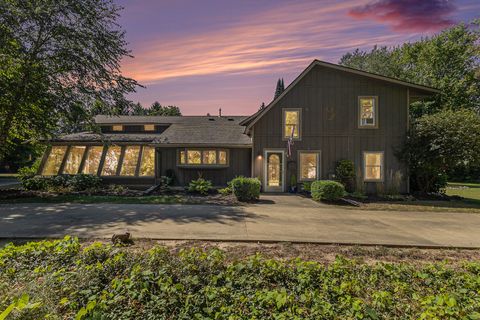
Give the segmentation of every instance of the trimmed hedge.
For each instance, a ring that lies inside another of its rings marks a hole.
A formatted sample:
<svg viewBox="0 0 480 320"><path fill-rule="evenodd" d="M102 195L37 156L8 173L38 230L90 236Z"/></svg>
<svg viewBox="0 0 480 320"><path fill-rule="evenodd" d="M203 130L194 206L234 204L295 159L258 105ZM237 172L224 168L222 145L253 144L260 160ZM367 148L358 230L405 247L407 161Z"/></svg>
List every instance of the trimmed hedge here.
<svg viewBox="0 0 480 320"><path fill-rule="evenodd" d="M336 181L326 180L317 180L312 183L311 188L311 194L313 199L317 201L324 200L331 201L338 200L345 195L345 187L340 183Z"/></svg>
<svg viewBox="0 0 480 320"><path fill-rule="evenodd" d="M250 201L254 200L259 199L260 194L261 184L260 179L256 178L236 177L238 178L233 179L230 183L232 187L233 193L239 201Z"/></svg>

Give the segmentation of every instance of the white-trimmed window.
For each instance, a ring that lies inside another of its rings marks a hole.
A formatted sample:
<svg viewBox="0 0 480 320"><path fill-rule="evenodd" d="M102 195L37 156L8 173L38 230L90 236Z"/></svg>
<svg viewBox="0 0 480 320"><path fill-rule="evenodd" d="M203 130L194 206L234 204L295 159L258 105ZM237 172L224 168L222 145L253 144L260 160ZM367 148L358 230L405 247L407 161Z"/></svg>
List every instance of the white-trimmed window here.
<svg viewBox="0 0 480 320"><path fill-rule="evenodd" d="M283 139L287 139L291 137L296 140L301 140L301 119L302 115L301 113L301 109L297 108L283 108Z"/></svg>
<svg viewBox="0 0 480 320"><path fill-rule="evenodd" d="M375 96L361 96L358 98L359 110L359 128L378 128L378 98Z"/></svg>
<svg viewBox="0 0 480 320"><path fill-rule="evenodd" d="M366 151L363 153L364 173L364 181L371 182L380 182L384 180L384 152L376 152Z"/></svg>
<svg viewBox="0 0 480 320"><path fill-rule="evenodd" d="M320 156L319 152L305 151L299 151L299 161L298 159L299 166L299 181L312 181L318 179L319 175L319 160Z"/></svg>
<svg viewBox="0 0 480 320"><path fill-rule="evenodd" d="M178 164L182 166L224 166L228 165L228 154L227 150L221 149L191 149L187 148L185 149L180 149L178 152Z"/></svg>

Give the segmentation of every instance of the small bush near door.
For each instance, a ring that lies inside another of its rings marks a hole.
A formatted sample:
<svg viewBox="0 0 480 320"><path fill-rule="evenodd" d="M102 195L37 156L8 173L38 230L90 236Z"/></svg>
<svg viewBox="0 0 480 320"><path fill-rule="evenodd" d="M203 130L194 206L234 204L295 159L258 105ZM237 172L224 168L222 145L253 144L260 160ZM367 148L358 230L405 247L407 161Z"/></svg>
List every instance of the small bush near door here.
<svg viewBox="0 0 480 320"><path fill-rule="evenodd" d="M253 178L237 177L231 181L232 190L234 194L239 201L250 201L258 199L260 195L261 183L259 179Z"/></svg>
<svg viewBox="0 0 480 320"><path fill-rule="evenodd" d="M353 192L355 179L356 176L355 171L354 163L350 160L342 160L337 163L335 171L336 173L336 178L344 185L346 190L349 192Z"/></svg>
<svg viewBox="0 0 480 320"><path fill-rule="evenodd" d="M345 187L340 183L335 181L327 180L319 180L313 182L311 186L311 194L313 199L317 201L324 200L331 201L338 200L345 195Z"/></svg>

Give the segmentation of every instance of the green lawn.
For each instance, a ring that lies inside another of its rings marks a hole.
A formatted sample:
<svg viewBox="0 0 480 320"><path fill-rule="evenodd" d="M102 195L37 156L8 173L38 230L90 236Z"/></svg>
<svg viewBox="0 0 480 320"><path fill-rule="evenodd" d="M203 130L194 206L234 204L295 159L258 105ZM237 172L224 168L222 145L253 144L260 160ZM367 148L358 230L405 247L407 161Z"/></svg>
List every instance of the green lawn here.
<svg viewBox="0 0 480 320"><path fill-rule="evenodd" d="M451 196L455 195L463 197L474 203L480 204L480 183L473 183L453 182L449 182L446 191L447 195Z"/></svg>
<svg viewBox="0 0 480 320"><path fill-rule="evenodd" d="M118 196L82 195L57 195L59 196L37 197L32 197L8 199L1 199L0 203L115 203L138 204L167 204L182 203L186 200L180 196L173 195L151 196L140 196L136 197Z"/></svg>

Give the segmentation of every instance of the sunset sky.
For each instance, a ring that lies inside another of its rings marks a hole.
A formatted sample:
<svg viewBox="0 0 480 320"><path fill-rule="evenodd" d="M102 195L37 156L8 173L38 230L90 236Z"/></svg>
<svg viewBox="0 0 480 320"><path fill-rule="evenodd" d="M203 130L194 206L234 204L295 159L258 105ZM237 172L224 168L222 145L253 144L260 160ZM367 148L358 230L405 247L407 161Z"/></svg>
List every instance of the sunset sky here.
<svg viewBox="0 0 480 320"><path fill-rule="evenodd" d="M480 15L480 0L437 1L405 0L290 1L274 0L116 0L123 8L120 23L126 31L127 41L134 57L123 60L123 72L146 86L129 97L134 101L149 107L156 99L163 105L177 105L184 115L203 115L207 113L217 114L219 107L227 115L244 115L254 113L264 101L267 105L272 99L277 79L283 77L287 86L314 58L336 63L343 54L356 48L367 49L375 45L396 45L430 35L461 20L467 22Z"/></svg>

